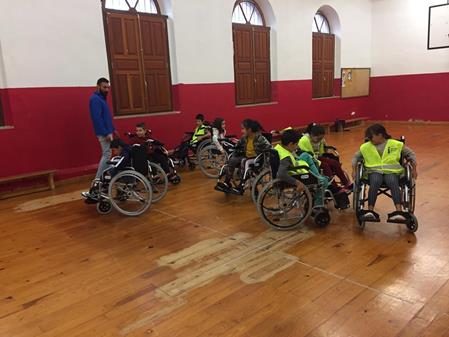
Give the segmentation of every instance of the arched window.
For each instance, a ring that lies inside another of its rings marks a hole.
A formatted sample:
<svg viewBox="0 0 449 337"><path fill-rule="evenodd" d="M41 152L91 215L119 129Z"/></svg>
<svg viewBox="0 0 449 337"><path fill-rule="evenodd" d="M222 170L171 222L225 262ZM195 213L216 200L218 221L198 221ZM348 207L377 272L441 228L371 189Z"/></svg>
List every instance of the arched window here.
<svg viewBox="0 0 449 337"><path fill-rule="evenodd" d="M232 17L233 29L234 57L234 68L236 101L236 105L240 105L271 102L271 97L270 51L270 28L265 26L265 22L262 11L255 1L246 0L245 1L240 0L235 3Z"/></svg>
<svg viewBox="0 0 449 337"><path fill-rule="evenodd" d="M329 23L327 19L324 15L319 12L318 11L315 15L312 25L312 31L316 33L330 34L331 32Z"/></svg>
<svg viewBox="0 0 449 337"><path fill-rule="evenodd" d="M104 8L108 55L115 113L119 115L139 114L157 112L168 111L172 110L172 93L166 16L160 15L159 7L156 0L103 0Z"/></svg>
<svg viewBox="0 0 449 337"><path fill-rule="evenodd" d="M238 1L234 8L232 20L233 23L244 24L249 24L257 26L263 26L265 25L263 16L258 6L255 2L249 1Z"/></svg>
<svg viewBox="0 0 449 337"><path fill-rule="evenodd" d="M331 27L328 20L321 12L317 12L313 18L312 29L313 40L312 43L312 57L313 61L312 68L312 97L315 98L330 97L334 96L334 76L335 54L335 36L331 32Z"/></svg>
<svg viewBox="0 0 449 337"><path fill-rule="evenodd" d="M105 0L105 8L109 9L125 11L136 11L141 13L156 14L160 14L159 8L155 0Z"/></svg>

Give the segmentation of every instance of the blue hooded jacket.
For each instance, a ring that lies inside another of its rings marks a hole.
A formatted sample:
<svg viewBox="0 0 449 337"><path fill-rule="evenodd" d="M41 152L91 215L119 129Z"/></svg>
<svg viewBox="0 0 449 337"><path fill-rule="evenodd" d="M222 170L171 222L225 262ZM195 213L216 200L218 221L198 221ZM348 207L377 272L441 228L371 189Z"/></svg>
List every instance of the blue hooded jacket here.
<svg viewBox="0 0 449 337"><path fill-rule="evenodd" d="M99 92L95 92L91 97L89 103L90 113L94 129L97 136L106 136L113 133L115 130L112 121L112 117L105 97Z"/></svg>

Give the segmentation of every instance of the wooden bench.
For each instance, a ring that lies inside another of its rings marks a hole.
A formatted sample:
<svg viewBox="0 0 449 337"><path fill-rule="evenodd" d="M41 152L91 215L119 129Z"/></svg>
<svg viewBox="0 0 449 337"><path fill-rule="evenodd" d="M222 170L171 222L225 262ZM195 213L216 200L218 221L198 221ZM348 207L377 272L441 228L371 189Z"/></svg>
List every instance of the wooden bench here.
<svg viewBox="0 0 449 337"><path fill-rule="evenodd" d="M4 199L8 198L42 191L53 190L55 189L54 177L56 170L47 170L45 171L33 172L19 175L0 178L0 185L19 181L42 177L47 177L48 184L44 186L33 187L29 188L22 188L18 190L7 191L6 193L0 192L0 199Z"/></svg>
<svg viewBox="0 0 449 337"><path fill-rule="evenodd" d="M326 134L328 134L331 132L331 128L334 124L334 122L319 122L321 123L316 123L322 126L325 130ZM292 127L295 131L297 131L301 133L305 133L307 128L309 124L305 125L296 126Z"/></svg>
<svg viewBox="0 0 449 337"><path fill-rule="evenodd" d="M365 122L371 118L365 117L358 117L360 118L356 118L345 120L345 129L349 129L365 125Z"/></svg>

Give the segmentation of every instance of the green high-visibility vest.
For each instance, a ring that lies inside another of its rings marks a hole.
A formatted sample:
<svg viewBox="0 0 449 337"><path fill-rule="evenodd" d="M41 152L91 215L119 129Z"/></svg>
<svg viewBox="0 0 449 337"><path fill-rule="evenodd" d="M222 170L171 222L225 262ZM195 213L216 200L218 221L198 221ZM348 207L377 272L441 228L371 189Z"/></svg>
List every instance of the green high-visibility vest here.
<svg viewBox="0 0 449 337"><path fill-rule="evenodd" d="M322 164L321 163L318 159L318 155L319 157L325 153L324 140L320 141L319 148L318 152L314 150L311 140L309 135L305 135L300 138L298 145L301 151L306 152L313 154L313 155L318 167Z"/></svg>
<svg viewBox="0 0 449 337"><path fill-rule="evenodd" d="M401 157L401 153L404 145L402 142L396 140L388 139L386 145L381 158L378 151L375 146L370 141L363 144L360 148L361 153L364 159L364 165L367 169L368 172L377 172L387 174L399 174L403 173L404 169L401 165L400 161Z"/></svg>
<svg viewBox="0 0 449 337"><path fill-rule="evenodd" d="M283 146L279 144L275 146L275 149L278 153L281 162L285 158L289 157L291 160L293 165L296 166L304 166L309 167L308 163L302 160L297 160L292 153L283 147ZM293 169L289 171L289 174L294 175L303 174L307 174L309 171L306 169Z"/></svg>
<svg viewBox="0 0 449 337"><path fill-rule="evenodd" d="M198 138L205 135L206 133L206 127L204 125L200 125L194 130L194 134L192 136L190 143L193 144L197 142L198 142Z"/></svg>

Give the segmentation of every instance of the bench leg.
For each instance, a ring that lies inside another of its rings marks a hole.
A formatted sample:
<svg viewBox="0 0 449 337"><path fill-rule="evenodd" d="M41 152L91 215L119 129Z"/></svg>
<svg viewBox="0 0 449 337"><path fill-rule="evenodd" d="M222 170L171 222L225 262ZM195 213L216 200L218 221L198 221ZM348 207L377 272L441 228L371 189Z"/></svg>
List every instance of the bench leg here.
<svg viewBox="0 0 449 337"><path fill-rule="evenodd" d="M51 172L48 176L48 180L49 188L52 190L56 189L55 188L54 178L54 174L52 173Z"/></svg>

